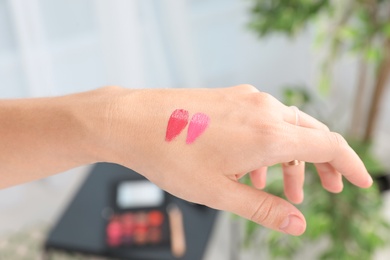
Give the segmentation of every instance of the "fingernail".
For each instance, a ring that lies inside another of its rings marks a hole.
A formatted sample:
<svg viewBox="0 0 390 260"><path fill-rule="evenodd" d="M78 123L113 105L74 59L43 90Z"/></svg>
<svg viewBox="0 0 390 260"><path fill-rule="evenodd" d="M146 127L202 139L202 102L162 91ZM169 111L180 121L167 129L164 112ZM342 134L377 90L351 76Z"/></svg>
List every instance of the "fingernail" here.
<svg viewBox="0 0 390 260"><path fill-rule="evenodd" d="M297 216L292 214L291 214L287 216L282 223L279 228L284 232L295 236L301 235L305 230L306 228L306 224L304 220Z"/></svg>

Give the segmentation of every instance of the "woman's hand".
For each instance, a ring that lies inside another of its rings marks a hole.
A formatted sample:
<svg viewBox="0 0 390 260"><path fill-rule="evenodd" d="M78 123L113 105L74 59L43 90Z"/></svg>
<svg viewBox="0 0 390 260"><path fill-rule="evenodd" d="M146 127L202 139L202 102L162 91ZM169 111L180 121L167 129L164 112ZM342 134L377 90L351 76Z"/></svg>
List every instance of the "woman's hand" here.
<svg viewBox="0 0 390 260"><path fill-rule="evenodd" d="M299 126L295 126L296 116L294 109L287 107L268 94L260 92L250 85L242 85L234 87L219 89L172 89L150 90L131 90L113 87L104 90L109 101L104 108L103 126L100 126L99 151L100 160L118 163L133 169L146 177L167 191L181 198L218 209L230 211L267 227L293 235L300 235L305 231L306 225L304 216L289 202L255 188L239 183L238 179L249 173L255 187L264 188L267 166L298 160L302 162L298 165L283 164L286 197L293 203L299 203L303 200L304 162L315 163L324 188L332 192L340 192L343 188L341 175L357 186L364 188L371 186L372 180L360 159L339 134L330 131L326 126L303 112L299 112ZM193 115L200 113L208 119L205 130L191 143L188 142L188 124L174 139L166 141L168 122L173 112L178 109L188 112L189 125Z"/></svg>

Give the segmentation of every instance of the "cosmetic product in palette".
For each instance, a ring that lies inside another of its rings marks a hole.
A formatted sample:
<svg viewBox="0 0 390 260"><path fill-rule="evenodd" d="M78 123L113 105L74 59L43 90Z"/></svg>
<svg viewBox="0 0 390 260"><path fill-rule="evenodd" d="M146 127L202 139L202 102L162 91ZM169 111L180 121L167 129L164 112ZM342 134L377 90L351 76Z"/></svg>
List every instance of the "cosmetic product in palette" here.
<svg viewBox="0 0 390 260"><path fill-rule="evenodd" d="M169 217L167 211L167 201L165 192L152 183L146 180L121 180L114 185L112 196L112 206L113 212L109 218L106 227L106 241L107 245L110 249L123 248L135 248L170 247L171 242Z"/></svg>

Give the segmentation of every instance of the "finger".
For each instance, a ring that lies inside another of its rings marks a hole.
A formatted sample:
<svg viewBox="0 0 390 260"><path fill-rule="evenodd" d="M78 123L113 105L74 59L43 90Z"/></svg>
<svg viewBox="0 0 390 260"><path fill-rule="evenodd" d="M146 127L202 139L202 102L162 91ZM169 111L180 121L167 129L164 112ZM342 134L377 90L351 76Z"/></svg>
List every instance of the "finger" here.
<svg viewBox="0 0 390 260"><path fill-rule="evenodd" d="M222 180L218 183L224 188L219 191L221 198L217 201L212 202L210 206L232 212L245 218L253 221L264 226L278 231L297 236L302 234L306 228L306 222L304 217L300 211L291 204L280 198L249 186L234 181L228 178L222 178Z"/></svg>
<svg viewBox="0 0 390 260"><path fill-rule="evenodd" d="M320 164L315 164L315 166L317 170L323 187L327 190L334 193L338 193L342 191L343 189L342 175L333 168L330 164L326 163L318 163Z"/></svg>
<svg viewBox="0 0 390 260"><path fill-rule="evenodd" d="M250 173L250 178L252 183L254 187L258 189L262 189L265 188L266 184L267 168L268 167L262 167L260 168L255 170L251 172Z"/></svg>
<svg viewBox="0 0 390 260"><path fill-rule="evenodd" d="M282 136L279 140L279 148L275 152L278 154L274 157L274 161L269 164L283 162L287 162L295 159L308 162L317 163L329 163L335 170L339 172L355 185L363 188L367 188L371 186L373 181L371 177L368 173L363 163L359 157L348 144L342 136L337 133L314 129L299 127L289 124L284 126Z"/></svg>
<svg viewBox="0 0 390 260"><path fill-rule="evenodd" d="M293 203L298 204L302 202L304 198L303 188L304 182L304 177L305 163L301 161L298 165L294 165L282 164L284 181L284 191L286 196L289 201Z"/></svg>
<svg viewBox="0 0 390 260"><path fill-rule="evenodd" d="M310 128L320 129L325 131L329 131L329 128L324 124L313 117L298 109L294 109L291 107L287 107L283 105L284 106L284 110L283 117L285 121L291 124L300 126Z"/></svg>

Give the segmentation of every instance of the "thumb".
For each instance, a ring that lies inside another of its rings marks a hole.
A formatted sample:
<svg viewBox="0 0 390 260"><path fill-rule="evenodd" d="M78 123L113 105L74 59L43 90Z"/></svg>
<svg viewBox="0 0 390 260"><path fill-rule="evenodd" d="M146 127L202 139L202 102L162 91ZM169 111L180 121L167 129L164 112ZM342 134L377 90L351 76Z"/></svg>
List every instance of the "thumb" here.
<svg viewBox="0 0 390 260"><path fill-rule="evenodd" d="M255 222L268 228L296 236L303 234L306 228L306 222L304 216L296 207L284 200L278 197L227 178L222 178L225 180L220 182L223 188L222 191L222 196L218 203L217 207L223 210L229 211Z"/></svg>

